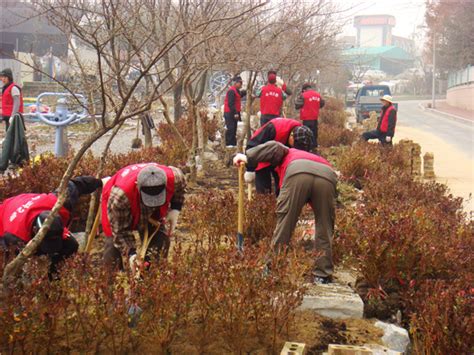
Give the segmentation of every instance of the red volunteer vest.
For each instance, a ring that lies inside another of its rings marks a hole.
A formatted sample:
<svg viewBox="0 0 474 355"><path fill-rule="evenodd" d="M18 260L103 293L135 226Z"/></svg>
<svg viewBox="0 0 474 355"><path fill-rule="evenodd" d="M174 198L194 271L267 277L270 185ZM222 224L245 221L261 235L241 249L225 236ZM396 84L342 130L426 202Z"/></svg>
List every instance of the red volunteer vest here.
<svg viewBox="0 0 474 355"><path fill-rule="evenodd" d="M169 207L171 199L174 193L174 176L173 172L169 167L153 163L143 163L128 166L121 169L107 182L103 188L101 205L102 221L102 226L104 234L108 237L112 237L112 232L107 209L108 202L112 188L114 186L118 187L124 191L130 203L131 208L132 222L131 230L135 230L138 226L140 217L140 194L137 187L137 178L140 171L144 168L151 165L159 168L165 172L167 177L166 196L165 204L159 208L160 218L166 217Z"/></svg>
<svg viewBox="0 0 474 355"><path fill-rule="evenodd" d="M304 151L292 148L290 148L288 153L283 160L280 166L279 166L274 170L279 174L280 188L281 188L283 184L286 171L288 167L293 161L303 159L312 161L324 164L332 168L331 164L325 159L317 155Z"/></svg>
<svg viewBox="0 0 474 355"><path fill-rule="evenodd" d="M271 121L267 122L264 126L260 127L254 134L251 139L258 135L267 125L271 124L274 126L276 133L274 140L283 144L287 146L288 139L293 128L298 126L302 126L302 124L294 119L284 118L276 118ZM256 171L260 170L271 165L265 162L257 165Z"/></svg>
<svg viewBox="0 0 474 355"><path fill-rule="evenodd" d="M380 131L383 133L387 133L388 129L389 121L389 116L391 111L396 109L395 108L393 105L390 105L385 112L385 113L381 118ZM397 119L395 113L395 120Z"/></svg>
<svg viewBox="0 0 474 355"><path fill-rule="evenodd" d="M302 94L304 99L304 104L300 111L300 120L317 120L319 116L320 104L321 97L319 93L313 90L307 90Z"/></svg>
<svg viewBox="0 0 474 355"><path fill-rule="evenodd" d="M30 241L32 237L32 228L35 218L44 211L52 210L57 200L57 196L51 193L49 194L23 194L7 199L0 206L0 236L9 233L14 235L26 242ZM64 227L68 226L70 219L70 213L66 208L62 207L59 212L59 216L61 219Z"/></svg>
<svg viewBox="0 0 474 355"><path fill-rule="evenodd" d="M11 83L3 93L2 98L2 115L5 116L11 116L13 109L13 98L11 94L11 91L14 86L20 87L16 83ZM20 103L19 112L23 114L23 96L21 90L20 91Z"/></svg>
<svg viewBox="0 0 474 355"><path fill-rule="evenodd" d="M229 91L234 91L235 95L235 107L237 112L241 112L241 97L239 91L233 86L232 85L229 89ZM228 103L228 97L226 94L224 104L224 112L228 113L232 111L231 110Z"/></svg>
<svg viewBox="0 0 474 355"><path fill-rule="evenodd" d="M282 89L273 84L268 84L263 86L260 98L260 110L262 115L280 115L281 110L283 103L283 93Z"/></svg>

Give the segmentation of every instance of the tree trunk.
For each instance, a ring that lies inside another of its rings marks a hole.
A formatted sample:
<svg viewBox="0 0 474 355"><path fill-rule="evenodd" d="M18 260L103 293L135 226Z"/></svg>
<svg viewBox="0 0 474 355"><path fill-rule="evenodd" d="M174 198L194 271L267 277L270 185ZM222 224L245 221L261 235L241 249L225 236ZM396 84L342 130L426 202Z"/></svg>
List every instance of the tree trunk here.
<svg viewBox="0 0 474 355"><path fill-rule="evenodd" d="M254 101L253 94L254 87L257 76L257 72L251 71L249 78L249 82L247 88L247 94L246 109L245 109L247 117L244 123L245 124L244 129L244 131L246 135L247 140L249 140L252 134L251 129L251 123L252 105Z"/></svg>
<svg viewBox="0 0 474 355"><path fill-rule="evenodd" d="M191 182L195 183L197 176L197 164L196 159L198 148L198 133L196 109L194 104L192 101L187 105L189 106L188 113L192 123L192 144L190 153L191 169L191 173L190 178Z"/></svg>
<svg viewBox="0 0 474 355"><path fill-rule="evenodd" d="M174 109L174 122L176 122L181 118L183 113L182 110L181 97L182 99L183 84L181 79L175 86L173 91Z"/></svg>
<svg viewBox="0 0 474 355"><path fill-rule="evenodd" d="M153 143L152 142L152 133L146 118L145 114L141 116L141 120L145 139L145 145L144 143L145 148L151 148Z"/></svg>
<svg viewBox="0 0 474 355"><path fill-rule="evenodd" d="M195 116L196 121L196 125L197 145L197 154L202 155L204 148L205 143L204 142L204 134L205 136L204 127L204 123L201 114L201 112L197 112L197 114L193 114L193 116Z"/></svg>

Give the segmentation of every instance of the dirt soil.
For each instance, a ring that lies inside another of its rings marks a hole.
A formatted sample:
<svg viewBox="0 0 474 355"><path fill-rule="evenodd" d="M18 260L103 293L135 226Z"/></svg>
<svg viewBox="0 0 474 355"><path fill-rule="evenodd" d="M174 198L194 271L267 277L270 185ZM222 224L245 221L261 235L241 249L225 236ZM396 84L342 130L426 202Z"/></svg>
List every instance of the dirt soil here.
<svg viewBox="0 0 474 355"><path fill-rule="evenodd" d="M346 344L353 345L376 344L381 344L382 331L374 326L373 321L364 319L335 320L320 316L310 310L302 312L298 312L296 316L296 324L293 331L290 333L288 341L302 342L306 344L306 350L305 354L310 355L315 354L319 354L326 351L329 344Z"/></svg>
<svg viewBox="0 0 474 355"><path fill-rule="evenodd" d="M246 353L254 355L279 354L285 342L289 341L305 344L305 355L314 355L321 354L327 351L329 344L345 344L350 345L381 344L382 330L374 326L373 320L359 319L334 320L321 316L311 311L301 311L296 313L294 322L288 331L286 337L278 339L273 352L268 342L268 338L264 340L267 345L262 344L261 340L257 334L253 339L246 339L246 344L252 348L247 348ZM197 355L200 353L196 346L192 346L192 339L198 339L198 334L186 334L186 336L182 335L176 345L172 347L171 352L178 354ZM208 339L204 353L212 355L218 355L227 353L231 350L225 348L221 339L210 335Z"/></svg>

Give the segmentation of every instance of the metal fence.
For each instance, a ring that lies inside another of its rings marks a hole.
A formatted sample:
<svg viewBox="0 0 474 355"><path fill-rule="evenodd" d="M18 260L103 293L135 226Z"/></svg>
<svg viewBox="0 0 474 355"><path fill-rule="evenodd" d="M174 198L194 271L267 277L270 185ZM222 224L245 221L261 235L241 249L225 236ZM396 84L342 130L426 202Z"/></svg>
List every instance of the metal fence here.
<svg viewBox="0 0 474 355"><path fill-rule="evenodd" d="M449 73L448 78L448 88L449 88L474 82L474 66L469 65L469 66L462 70L457 70L459 71Z"/></svg>

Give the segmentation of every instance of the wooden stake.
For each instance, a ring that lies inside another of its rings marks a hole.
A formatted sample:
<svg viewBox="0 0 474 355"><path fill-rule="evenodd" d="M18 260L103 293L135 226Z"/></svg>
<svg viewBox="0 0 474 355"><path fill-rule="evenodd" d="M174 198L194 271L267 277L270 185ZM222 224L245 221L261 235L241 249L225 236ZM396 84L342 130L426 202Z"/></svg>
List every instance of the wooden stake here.
<svg viewBox="0 0 474 355"><path fill-rule="evenodd" d="M101 207L99 203L99 206L90 234L89 234L84 252L89 253L91 252L93 241L96 237L100 222L101 218Z"/></svg>

